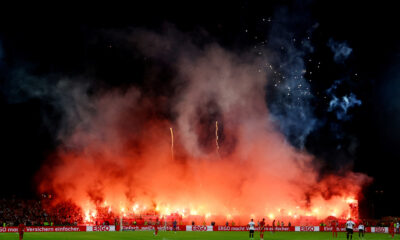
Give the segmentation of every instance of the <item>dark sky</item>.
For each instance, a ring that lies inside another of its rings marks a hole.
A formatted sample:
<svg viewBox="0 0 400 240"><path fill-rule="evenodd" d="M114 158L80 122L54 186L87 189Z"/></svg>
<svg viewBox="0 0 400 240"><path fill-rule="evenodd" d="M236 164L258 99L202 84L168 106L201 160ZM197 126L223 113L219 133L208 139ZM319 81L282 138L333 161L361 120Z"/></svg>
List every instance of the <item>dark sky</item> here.
<svg viewBox="0 0 400 240"><path fill-rule="evenodd" d="M368 4L364 1L304 1L300 3L293 1L197 1L187 1L187 3L146 1L144 5L126 5L118 3L74 5L64 4L50 5L11 6L0 11L0 104L1 108L0 129L1 172L0 181L3 185L0 195L17 195L29 198L35 195L35 175L41 165L52 153L58 144L54 134L60 122L60 115L45 99L31 98L15 101L16 93L12 93L11 74L14 69L25 68L34 76L60 75L67 76L83 75L96 77L99 86L123 86L129 84L144 85L140 80L146 65L139 56L126 51L104 32L121 31L142 28L159 31L167 24L171 24L184 33L194 35L200 32L207 35L210 41L216 41L225 48L235 51L246 51L275 32L271 24L283 25L295 36L304 37L309 29L318 24L310 39L315 51L305 57L315 60L306 64L307 70L315 73L311 85L313 112L321 124L308 135L304 147L324 162L323 173L336 171L344 166L352 166L355 171L363 172L374 178L374 182L364 190L365 198L361 203L362 211L365 216L377 217L391 215L400 215L400 208L395 193L398 188L398 180L400 149L398 144L400 139L400 84L399 80L400 54L400 40L398 32L399 17L395 6L387 3ZM362 101L362 105L352 108L347 121L337 121L333 113L327 113L326 91L337 79L344 79L337 95L353 93ZM332 52L327 45L329 38L352 47L352 54L342 63L334 63ZM317 71L316 61L323 62ZM279 13L283 8L285 13L283 18ZM131 70L133 64L137 69Z"/></svg>

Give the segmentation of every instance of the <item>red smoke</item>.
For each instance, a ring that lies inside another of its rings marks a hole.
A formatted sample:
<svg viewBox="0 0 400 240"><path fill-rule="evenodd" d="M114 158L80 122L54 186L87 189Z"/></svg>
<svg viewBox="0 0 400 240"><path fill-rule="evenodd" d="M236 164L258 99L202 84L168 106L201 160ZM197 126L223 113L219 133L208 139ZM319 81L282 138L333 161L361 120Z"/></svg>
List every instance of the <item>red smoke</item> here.
<svg viewBox="0 0 400 240"><path fill-rule="evenodd" d="M174 98L148 96L138 88L108 91L91 96L87 95L84 87L76 86L67 87L68 101L63 102L66 114L65 125L60 135L62 143L56 154L41 171L42 179L39 191L53 191L60 199L71 200L86 212L91 211L98 205L107 205L115 212L137 212L155 209L162 215L178 212L184 216L201 215L209 219L235 219L247 222L250 217L258 218L265 217L284 219L312 216L324 218L330 215L347 216L349 209L347 200L356 198L367 179L365 175L349 172L340 176L333 175L318 180L318 169L312 165L313 156L290 145L271 122L265 100L266 74L257 70L262 63L260 59L251 60L246 56L238 56L228 52L217 46L211 46L195 54L181 54L174 66L178 74ZM217 153L215 138L215 121L219 123L219 153ZM174 120L162 114L160 109L167 109L174 113ZM172 157L170 127L174 132L174 153Z"/></svg>

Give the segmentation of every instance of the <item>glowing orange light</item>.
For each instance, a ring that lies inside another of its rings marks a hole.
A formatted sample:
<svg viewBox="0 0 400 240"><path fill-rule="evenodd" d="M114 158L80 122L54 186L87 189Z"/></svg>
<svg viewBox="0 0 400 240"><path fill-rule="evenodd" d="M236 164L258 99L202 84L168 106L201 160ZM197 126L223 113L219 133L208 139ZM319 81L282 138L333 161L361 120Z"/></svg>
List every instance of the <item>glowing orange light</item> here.
<svg viewBox="0 0 400 240"><path fill-rule="evenodd" d="M133 212L136 212L138 210L139 206L140 205L136 204L132 207Z"/></svg>
<svg viewBox="0 0 400 240"><path fill-rule="evenodd" d="M197 215L199 213L195 210L191 210L190 213L190 215Z"/></svg>
<svg viewBox="0 0 400 240"><path fill-rule="evenodd" d="M357 200L352 197L350 197L345 200L346 202L346 203L350 204L357 203Z"/></svg>
<svg viewBox="0 0 400 240"><path fill-rule="evenodd" d="M90 216L89 211L86 211L85 214L85 220L86 222L90 222Z"/></svg>

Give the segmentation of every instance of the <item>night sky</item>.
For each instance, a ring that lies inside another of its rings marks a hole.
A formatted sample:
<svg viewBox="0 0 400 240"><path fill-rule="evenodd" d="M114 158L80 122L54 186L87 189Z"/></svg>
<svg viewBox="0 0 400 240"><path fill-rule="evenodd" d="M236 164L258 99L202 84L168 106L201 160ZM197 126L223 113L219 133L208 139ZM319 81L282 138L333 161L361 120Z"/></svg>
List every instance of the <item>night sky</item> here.
<svg viewBox="0 0 400 240"><path fill-rule="evenodd" d="M359 205L363 217L400 216L400 208L396 194L399 188L400 154L399 142L400 138L400 70L400 38L398 32L399 16L395 6L386 2L372 4L361 1L192 1L184 3L161 1L146 1L149 3L125 5L120 3L73 5L66 4L52 5L11 6L0 10L0 102L1 110L0 127L1 195L8 196L15 195L27 198L36 197L36 175L42 164L50 157L60 143L56 136L62 119L61 113L51 102L52 98L30 95L18 90L28 76L47 79L44 84L54 84L59 77L76 77L93 79L91 91L95 92L103 89L139 86L154 95L174 94L167 91L174 74L166 63L149 60L118 37L141 28L161 33L165 28L170 27L191 38L200 46L215 42L232 52L248 52L255 55L267 53L258 50L267 47L273 53L282 57L275 58L275 66L265 67L271 80L268 86L266 99L269 109L276 117L288 141L298 149L304 149L315 156L316 164L322 165L320 174L339 173L345 168L372 176L373 181L364 191L364 198ZM290 74L287 69L278 70L282 75L274 73L274 69L291 54L281 52L280 47L291 43L292 47L302 53L305 68L304 77L309 85L310 105L306 108L310 117L305 116L306 125L312 121L312 126L306 133L301 125L284 125L290 116L287 112L304 111L282 95L290 92L274 91L274 85ZM338 106L330 106L335 95L340 104L343 96L354 96L355 105L349 106L345 112ZM158 77L150 81L144 81L144 76L153 71ZM286 103L294 104L295 110L280 108Z"/></svg>

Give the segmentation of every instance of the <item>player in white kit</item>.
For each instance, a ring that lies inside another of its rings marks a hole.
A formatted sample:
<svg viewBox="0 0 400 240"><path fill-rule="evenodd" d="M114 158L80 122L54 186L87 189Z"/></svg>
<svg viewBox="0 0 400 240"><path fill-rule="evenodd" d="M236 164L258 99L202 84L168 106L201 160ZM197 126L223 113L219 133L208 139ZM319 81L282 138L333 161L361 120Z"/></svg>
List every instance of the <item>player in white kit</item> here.
<svg viewBox="0 0 400 240"><path fill-rule="evenodd" d="M359 235L359 239L360 237L364 238L365 229L365 225L364 227L363 223L360 223L358 227Z"/></svg>
<svg viewBox="0 0 400 240"><path fill-rule="evenodd" d="M254 238L255 223L254 222L252 218L248 225L249 227L249 238L253 240Z"/></svg>
<svg viewBox="0 0 400 240"><path fill-rule="evenodd" d="M355 225L355 223L349 218L347 222L346 223L347 240L349 239L349 235L351 240L352 238L353 232L353 228Z"/></svg>
<svg viewBox="0 0 400 240"><path fill-rule="evenodd" d="M399 221L397 221L396 226L396 233L399 234L400 234L400 226Z"/></svg>

